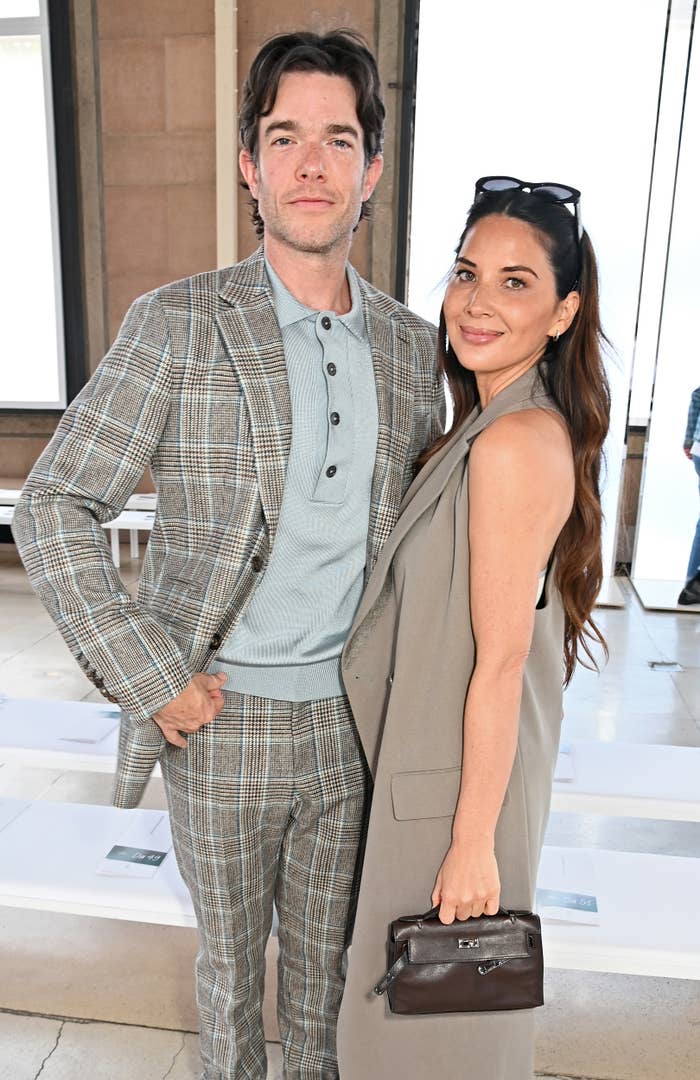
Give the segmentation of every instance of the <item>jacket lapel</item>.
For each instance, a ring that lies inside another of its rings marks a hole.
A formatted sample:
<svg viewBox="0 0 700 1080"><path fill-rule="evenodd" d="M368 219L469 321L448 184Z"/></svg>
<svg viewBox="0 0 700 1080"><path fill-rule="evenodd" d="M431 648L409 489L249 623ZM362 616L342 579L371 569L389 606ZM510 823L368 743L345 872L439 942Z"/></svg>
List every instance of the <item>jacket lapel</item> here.
<svg viewBox="0 0 700 1080"><path fill-rule="evenodd" d="M236 267L218 295L224 301L216 318L224 344L245 397L249 415L260 497L272 545L278 524L291 443L292 419L286 364L279 326L275 314L262 251L260 250Z"/></svg>
<svg viewBox="0 0 700 1080"><path fill-rule="evenodd" d="M361 281L367 329L371 347L378 406L378 437L371 495L366 566L367 576L371 572L380 551L396 522L403 493L403 483L413 424L413 368L410 337L403 327L377 305L368 294L365 283Z"/></svg>

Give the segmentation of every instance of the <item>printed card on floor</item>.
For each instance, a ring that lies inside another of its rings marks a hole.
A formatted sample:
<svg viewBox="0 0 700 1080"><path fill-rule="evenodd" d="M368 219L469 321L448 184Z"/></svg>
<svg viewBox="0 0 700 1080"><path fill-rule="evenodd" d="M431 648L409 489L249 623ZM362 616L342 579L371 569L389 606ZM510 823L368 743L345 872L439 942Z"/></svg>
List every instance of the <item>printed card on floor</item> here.
<svg viewBox="0 0 700 1080"><path fill-rule="evenodd" d="M600 915L593 862L585 851L560 851L544 848L537 879L536 910L544 921L561 921L589 925L600 925Z"/></svg>
<svg viewBox="0 0 700 1080"><path fill-rule="evenodd" d="M97 874L115 877L150 878L155 875L172 847L172 840L168 815L164 812L146 810L133 812L134 817L130 825L106 853L97 868Z"/></svg>

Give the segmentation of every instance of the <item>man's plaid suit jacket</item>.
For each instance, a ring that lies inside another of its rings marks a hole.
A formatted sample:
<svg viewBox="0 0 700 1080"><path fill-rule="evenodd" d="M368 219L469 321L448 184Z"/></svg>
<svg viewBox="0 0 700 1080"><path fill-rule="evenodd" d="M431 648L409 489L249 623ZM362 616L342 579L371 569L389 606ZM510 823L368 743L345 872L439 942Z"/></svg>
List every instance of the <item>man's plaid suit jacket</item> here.
<svg viewBox="0 0 700 1080"><path fill-rule="evenodd" d="M198 275L155 290L134 302L113 345L92 378L66 411L56 433L30 475L15 512L13 532L28 575L80 666L107 698L123 709L114 802L121 806L136 806L164 742L152 715L185 689L193 673L203 671L228 631L237 624L269 557L278 523L291 437L291 409L283 348L261 250L232 268ZM410 481L417 456L443 429L444 395L436 376L434 328L362 280L360 284L372 351L378 401L379 427L368 536L367 573L395 523L401 498ZM135 601L114 569L102 524L116 518L149 465L157 488L157 510Z"/></svg>

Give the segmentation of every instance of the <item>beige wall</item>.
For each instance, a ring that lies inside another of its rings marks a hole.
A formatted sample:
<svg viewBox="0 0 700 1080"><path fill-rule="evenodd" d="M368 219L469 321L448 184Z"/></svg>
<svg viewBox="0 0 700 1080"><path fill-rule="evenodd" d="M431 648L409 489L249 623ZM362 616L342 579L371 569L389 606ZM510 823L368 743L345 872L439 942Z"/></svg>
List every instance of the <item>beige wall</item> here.
<svg viewBox="0 0 700 1080"><path fill-rule="evenodd" d="M216 253L215 184L214 0L98 0L97 13L103 158L105 262L109 335L112 339L133 298L163 283L214 266Z"/></svg>

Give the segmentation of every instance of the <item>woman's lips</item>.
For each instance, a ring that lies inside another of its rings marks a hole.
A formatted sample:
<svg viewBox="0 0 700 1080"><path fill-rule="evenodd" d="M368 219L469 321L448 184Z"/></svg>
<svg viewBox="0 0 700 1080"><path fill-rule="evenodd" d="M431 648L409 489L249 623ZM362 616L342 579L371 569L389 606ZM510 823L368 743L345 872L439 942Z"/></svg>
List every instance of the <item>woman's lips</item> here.
<svg viewBox="0 0 700 1080"><path fill-rule="evenodd" d="M460 334L467 343L477 345L486 345L492 343L497 340L502 336L502 332L486 330L468 326L459 326Z"/></svg>

